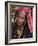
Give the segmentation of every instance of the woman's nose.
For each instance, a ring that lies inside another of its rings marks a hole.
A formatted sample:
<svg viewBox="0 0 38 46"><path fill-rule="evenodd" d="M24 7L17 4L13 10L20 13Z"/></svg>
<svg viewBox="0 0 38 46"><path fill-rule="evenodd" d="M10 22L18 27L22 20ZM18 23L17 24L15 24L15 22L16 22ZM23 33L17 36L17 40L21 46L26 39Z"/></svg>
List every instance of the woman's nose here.
<svg viewBox="0 0 38 46"><path fill-rule="evenodd" d="M18 21L21 22L21 19L19 17Z"/></svg>
<svg viewBox="0 0 38 46"><path fill-rule="evenodd" d="M19 18L19 22L23 22L23 19Z"/></svg>

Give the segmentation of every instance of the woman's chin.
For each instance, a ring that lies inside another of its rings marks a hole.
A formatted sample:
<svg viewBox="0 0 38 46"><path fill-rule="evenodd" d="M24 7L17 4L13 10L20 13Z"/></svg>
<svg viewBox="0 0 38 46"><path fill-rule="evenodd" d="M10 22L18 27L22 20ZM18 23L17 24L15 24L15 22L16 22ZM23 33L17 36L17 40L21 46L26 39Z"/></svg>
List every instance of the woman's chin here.
<svg viewBox="0 0 38 46"><path fill-rule="evenodd" d="M22 26L24 24L17 24L18 26Z"/></svg>

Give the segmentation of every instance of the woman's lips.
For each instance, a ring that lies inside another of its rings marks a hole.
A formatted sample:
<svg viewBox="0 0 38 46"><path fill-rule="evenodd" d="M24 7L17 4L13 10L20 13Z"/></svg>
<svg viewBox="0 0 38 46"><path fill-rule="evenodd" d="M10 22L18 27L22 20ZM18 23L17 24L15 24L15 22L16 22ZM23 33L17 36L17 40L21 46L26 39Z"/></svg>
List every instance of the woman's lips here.
<svg viewBox="0 0 38 46"><path fill-rule="evenodd" d="M23 23L21 22L17 22L18 25L23 25Z"/></svg>

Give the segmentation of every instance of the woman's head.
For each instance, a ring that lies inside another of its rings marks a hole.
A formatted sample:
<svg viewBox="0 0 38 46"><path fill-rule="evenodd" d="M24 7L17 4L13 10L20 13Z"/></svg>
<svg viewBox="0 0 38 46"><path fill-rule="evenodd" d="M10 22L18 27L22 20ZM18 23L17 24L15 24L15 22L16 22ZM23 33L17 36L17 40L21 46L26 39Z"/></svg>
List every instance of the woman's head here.
<svg viewBox="0 0 38 46"><path fill-rule="evenodd" d="M18 26L22 26L24 24L26 13L24 8L20 8L16 11L15 18L16 23Z"/></svg>
<svg viewBox="0 0 38 46"><path fill-rule="evenodd" d="M23 25L28 24L29 29L31 32L30 28L31 30L31 26L29 26L33 24L31 23L32 17L32 8L21 7L21 8L16 9L15 20L16 25L20 26L19 27Z"/></svg>

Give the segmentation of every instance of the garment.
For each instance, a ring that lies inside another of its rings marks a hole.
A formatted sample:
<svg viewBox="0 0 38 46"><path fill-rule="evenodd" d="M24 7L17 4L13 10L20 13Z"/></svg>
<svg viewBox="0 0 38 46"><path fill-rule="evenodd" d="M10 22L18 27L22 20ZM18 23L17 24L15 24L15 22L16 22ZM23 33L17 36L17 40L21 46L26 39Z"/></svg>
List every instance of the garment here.
<svg viewBox="0 0 38 46"><path fill-rule="evenodd" d="M32 33L29 31L28 24L26 24L23 29L23 32L21 36L19 37L22 38L32 38ZM15 26L13 29L14 29L12 35L13 40L14 39L18 39L18 35L16 33L17 30Z"/></svg>

